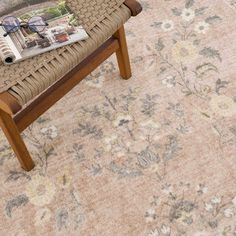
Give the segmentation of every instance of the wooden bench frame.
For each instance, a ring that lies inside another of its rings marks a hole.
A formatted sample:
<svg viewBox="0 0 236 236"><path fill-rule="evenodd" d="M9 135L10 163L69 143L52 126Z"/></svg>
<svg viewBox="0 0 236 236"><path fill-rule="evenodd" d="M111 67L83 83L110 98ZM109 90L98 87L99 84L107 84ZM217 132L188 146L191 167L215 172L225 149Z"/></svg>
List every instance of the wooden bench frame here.
<svg viewBox="0 0 236 236"><path fill-rule="evenodd" d="M114 53L116 53L121 77L128 80L131 76L131 70L127 46L124 28L123 25L117 32L100 47L84 60L63 77L46 90L32 102L23 109L15 97L7 92L0 93L0 125L15 153L23 169L30 172L34 167L34 163L28 151L20 133L24 131L28 126L52 106L89 74ZM131 10L131 15L134 16L138 15L142 10L141 4L134 0L126 0L124 4Z"/></svg>

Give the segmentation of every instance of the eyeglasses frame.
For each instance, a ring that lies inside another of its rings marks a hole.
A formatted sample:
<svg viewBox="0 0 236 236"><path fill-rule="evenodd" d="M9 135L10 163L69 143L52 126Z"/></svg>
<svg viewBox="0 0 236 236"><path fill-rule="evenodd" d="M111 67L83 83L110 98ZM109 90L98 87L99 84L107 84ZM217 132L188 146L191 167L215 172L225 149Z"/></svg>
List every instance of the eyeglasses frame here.
<svg viewBox="0 0 236 236"><path fill-rule="evenodd" d="M3 27L4 31L6 31L6 33L2 36L7 37L9 34L17 32L21 28L29 29L32 32L37 33L41 38L45 38L39 33L41 32L49 25L46 21L42 16L33 16L27 21L29 22L21 21L21 23L18 19L18 18L14 16L9 15L4 18L3 18L2 22L4 22L4 19L12 17L13 18L17 19L17 21L19 21L19 23L20 24L15 26L17 29L13 31L11 30L15 28L14 27L10 30L12 31L7 31L5 27L6 25L7 24L0 23L0 26ZM46 25L31 25L30 26L29 21L33 18L35 17L40 17L45 24ZM45 26L45 28L43 30L39 31L33 29L32 26Z"/></svg>

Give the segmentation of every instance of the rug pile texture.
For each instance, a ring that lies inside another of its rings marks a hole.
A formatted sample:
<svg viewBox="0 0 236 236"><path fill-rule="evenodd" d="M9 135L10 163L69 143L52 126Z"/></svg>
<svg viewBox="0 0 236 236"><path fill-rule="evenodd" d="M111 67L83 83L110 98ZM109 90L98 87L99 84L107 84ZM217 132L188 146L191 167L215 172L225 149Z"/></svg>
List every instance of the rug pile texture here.
<svg viewBox="0 0 236 236"><path fill-rule="evenodd" d="M133 73L132 79L125 81L120 79L115 57L110 58L70 93L46 113L24 132L24 139L36 163L35 169L29 173L22 171L4 135L0 131L0 235L9 236L55 235L112 236L236 236L236 1L229 0L142 0L143 10L142 14L126 23L126 28Z"/></svg>

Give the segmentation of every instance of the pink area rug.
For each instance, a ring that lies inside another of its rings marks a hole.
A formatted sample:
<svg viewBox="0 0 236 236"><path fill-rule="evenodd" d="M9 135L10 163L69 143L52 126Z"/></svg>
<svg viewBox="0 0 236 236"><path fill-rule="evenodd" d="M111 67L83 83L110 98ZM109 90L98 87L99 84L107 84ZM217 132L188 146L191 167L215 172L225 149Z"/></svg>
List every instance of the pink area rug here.
<svg viewBox="0 0 236 236"><path fill-rule="evenodd" d="M0 136L0 235L21 236L46 235L123 236L236 236L236 2L232 0L141 0L144 9L141 15L128 22L126 27L133 72L132 80L120 80L115 58L111 58L29 128L24 133L24 138L36 164L36 168L31 172L27 173L21 170L15 157L1 131Z"/></svg>

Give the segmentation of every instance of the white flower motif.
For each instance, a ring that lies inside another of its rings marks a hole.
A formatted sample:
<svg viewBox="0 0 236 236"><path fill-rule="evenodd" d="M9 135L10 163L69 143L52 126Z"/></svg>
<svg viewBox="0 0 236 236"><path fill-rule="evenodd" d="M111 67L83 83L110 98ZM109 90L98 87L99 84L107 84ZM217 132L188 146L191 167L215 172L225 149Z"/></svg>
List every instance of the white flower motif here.
<svg viewBox="0 0 236 236"><path fill-rule="evenodd" d="M174 22L171 20L164 20L162 23L161 27L163 31L167 32L173 30L174 28Z"/></svg>
<svg viewBox="0 0 236 236"><path fill-rule="evenodd" d="M176 62L189 63L190 63L196 60L198 56L198 52L196 47L194 46L192 42L188 41L178 41L172 48L172 54L173 58Z"/></svg>
<svg viewBox="0 0 236 236"><path fill-rule="evenodd" d="M145 139L146 141L146 136L142 135L141 136L140 134L139 139L144 141Z"/></svg>
<svg viewBox="0 0 236 236"><path fill-rule="evenodd" d="M156 227L156 229L150 231L148 235L149 236L159 236L159 231Z"/></svg>
<svg viewBox="0 0 236 236"><path fill-rule="evenodd" d="M218 197L216 196L212 198L211 201L213 204L220 204L221 202L221 197Z"/></svg>
<svg viewBox="0 0 236 236"><path fill-rule="evenodd" d="M185 8L182 12L181 16L184 21L190 21L194 19L195 15L195 11L194 11L191 9L190 8L188 9Z"/></svg>
<svg viewBox="0 0 236 236"><path fill-rule="evenodd" d="M131 142L126 142L126 145L128 148L131 147Z"/></svg>
<svg viewBox="0 0 236 236"><path fill-rule="evenodd" d="M35 226L40 226L46 224L50 219L52 215L50 209L46 208L43 208L41 209L36 212L35 219Z"/></svg>
<svg viewBox="0 0 236 236"><path fill-rule="evenodd" d="M163 137L159 134L156 134L157 135L154 135L153 139L154 141L158 141Z"/></svg>
<svg viewBox="0 0 236 236"><path fill-rule="evenodd" d="M209 189L202 184L198 184L200 185L197 185L196 190L197 192L202 193L206 193L208 190Z"/></svg>
<svg viewBox="0 0 236 236"><path fill-rule="evenodd" d="M204 231L200 231L196 232L192 235L195 236L210 236L210 234L208 232Z"/></svg>
<svg viewBox="0 0 236 236"><path fill-rule="evenodd" d="M85 81L86 85L87 85L94 88L102 88L105 80L105 77L104 76L101 76L97 77L88 77Z"/></svg>
<svg viewBox="0 0 236 236"><path fill-rule="evenodd" d="M150 172L155 173L157 173L159 170L159 165L158 164L154 164L149 167Z"/></svg>
<svg viewBox="0 0 236 236"><path fill-rule="evenodd" d="M145 216L146 220L147 223L151 222L155 220L157 216L155 210L156 209L150 209L146 212Z"/></svg>
<svg viewBox="0 0 236 236"><path fill-rule="evenodd" d="M55 186L48 178L40 176L34 176L31 181L30 181L26 187L26 195L28 196L31 203L37 206L43 206L49 204L53 199L56 192L56 190Z"/></svg>
<svg viewBox="0 0 236 236"><path fill-rule="evenodd" d="M23 230L19 232L15 234L13 235L15 236L28 236L28 234Z"/></svg>
<svg viewBox="0 0 236 236"><path fill-rule="evenodd" d="M0 158L4 158L8 157L12 155L12 151L10 147L5 147L4 145L2 148L0 144Z"/></svg>
<svg viewBox="0 0 236 236"><path fill-rule="evenodd" d="M164 193L169 195L170 194L173 192L173 188L172 185L168 184L166 184L162 189L162 190Z"/></svg>
<svg viewBox="0 0 236 236"><path fill-rule="evenodd" d="M54 125L51 126L46 128L46 127L41 129L41 133L52 139L56 138L58 136L57 129Z"/></svg>
<svg viewBox="0 0 236 236"><path fill-rule="evenodd" d="M170 235L171 229L169 226L163 225L162 224L161 230L162 234L166 235Z"/></svg>
<svg viewBox="0 0 236 236"><path fill-rule="evenodd" d="M119 114L115 120L113 122L114 126L117 127L121 127L130 123L133 119L130 115L126 114Z"/></svg>
<svg viewBox="0 0 236 236"><path fill-rule="evenodd" d="M210 25L204 21L203 22L199 22L195 27L194 30L198 33L206 34L206 33L209 29Z"/></svg>
<svg viewBox="0 0 236 236"><path fill-rule="evenodd" d="M151 215L154 215L155 213L155 209L152 208L148 210L147 213Z"/></svg>
<svg viewBox="0 0 236 236"><path fill-rule="evenodd" d="M111 151L112 147L112 145L114 145L116 143L118 136L114 134L110 136L105 138L104 141L104 142L106 146L105 149L106 147L106 151Z"/></svg>
<svg viewBox="0 0 236 236"><path fill-rule="evenodd" d="M117 157L121 157L125 156L125 152L126 154L124 147L119 144L118 136L115 134L114 134L110 136L105 138L104 141L105 145L105 149L107 152L111 152L112 155L116 155ZM128 145L132 145L129 143L127 145L128 148Z"/></svg>
<svg viewBox="0 0 236 236"><path fill-rule="evenodd" d="M206 203L205 204L205 210L209 212L213 210L213 208L212 204Z"/></svg>
<svg viewBox="0 0 236 236"><path fill-rule="evenodd" d="M234 216L234 212L233 209L229 208L228 208L224 210L224 216L228 218L230 218Z"/></svg>
<svg viewBox="0 0 236 236"><path fill-rule="evenodd" d="M210 93L212 90L210 86L206 85L204 85L200 84L200 89L201 93L206 95Z"/></svg>
<svg viewBox="0 0 236 236"><path fill-rule="evenodd" d="M233 205L236 207L236 195L232 200Z"/></svg>
<svg viewBox="0 0 236 236"><path fill-rule="evenodd" d="M236 104L233 100L233 99L224 95L218 95L220 96L214 95L211 98L210 104L211 109L215 114L220 115L225 117L229 117L234 116L236 115Z"/></svg>
<svg viewBox="0 0 236 236"><path fill-rule="evenodd" d="M100 68L103 73L111 73L115 70L115 66L114 66L113 62L109 61L105 61L101 66L101 68Z"/></svg>
<svg viewBox="0 0 236 236"><path fill-rule="evenodd" d="M121 151L119 151L116 153L117 157L124 157L125 156L125 152Z"/></svg>
<svg viewBox="0 0 236 236"><path fill-rule="evenodd" d="M113 142L113 141L117 140L118 136L114 134L110 136L105 138L104 141L104 142L108 144Z"/></svg>
<svg viewBox="0 0 236 236"><path fill-rule="evenodd" d="M175 86L176 84L176 82L175 77L170 75L171 76L167 76L166 78L162 80L162 84L166 85L168 88L171 88Z"/></svg>
<svg viewBox="0 0 236 236"><path fill-rule="evenodd" d="M6 141L6 139L2 132L0 134L0 144L1 144Z"/></svg>
<svg viewBox="0 0 236 236"><path fill-rule="evenodd" d="M156 129L160 128L160 124L159 123L152 120L147 120L145 121L140 124L141 126L142 127L150 129Z"/></svg>

